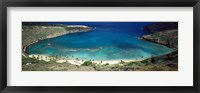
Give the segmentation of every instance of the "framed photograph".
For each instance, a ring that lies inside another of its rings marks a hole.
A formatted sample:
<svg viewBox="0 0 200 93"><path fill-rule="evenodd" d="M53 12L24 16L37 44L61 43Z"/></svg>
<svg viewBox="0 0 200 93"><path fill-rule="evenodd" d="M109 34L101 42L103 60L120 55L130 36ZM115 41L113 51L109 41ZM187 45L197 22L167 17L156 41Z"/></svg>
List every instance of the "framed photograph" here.
<svg viewBox="0 0 200 93"><path fill-rule="evenodd" d="M175 0L171 1L161 0L103 0L99 1L85 0L49 0L45 1L39 0L30 1L22 0L8 0L0 2L1 10L1 34L1 39L0 74L1 79L0 81L2 93L11 93L48 92L58 93L62 92L113 92L148 93L164 93L168 92L177 93L199 93L199 59L198 55L199 51L199 13L200 5L199 0Z"/></svg>

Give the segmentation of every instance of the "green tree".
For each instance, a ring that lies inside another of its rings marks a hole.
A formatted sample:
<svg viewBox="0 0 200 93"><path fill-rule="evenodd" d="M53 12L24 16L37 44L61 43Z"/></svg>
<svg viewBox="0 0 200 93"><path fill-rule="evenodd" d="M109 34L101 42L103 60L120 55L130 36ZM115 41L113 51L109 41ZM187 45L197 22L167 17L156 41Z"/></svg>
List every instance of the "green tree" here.
<svg viewBox="0 0 200 93"><path fill-rule="evenodd" d="M92 62L90 61L86 61L81 65L83 66L87 66L92 65Z"/></svg>

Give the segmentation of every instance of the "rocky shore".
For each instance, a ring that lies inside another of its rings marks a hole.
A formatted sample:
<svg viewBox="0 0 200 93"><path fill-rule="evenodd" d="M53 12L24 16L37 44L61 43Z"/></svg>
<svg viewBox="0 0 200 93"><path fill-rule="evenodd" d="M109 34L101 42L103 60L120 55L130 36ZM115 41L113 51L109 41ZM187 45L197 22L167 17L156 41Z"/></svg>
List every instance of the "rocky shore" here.
<svg viewBox="0 0 200 93"><path fill-rule="evenodd" d="M178 50L178 22L159 22L149 25L145 26L143 29L144 30L152 34L142 36L141 38L148 41L156 43L167 46L167 47L172 48L176 50Z"/></svg>
<svg viewBox="0 0 200 93"><path fill-rule="evenodd" d="M153 34L142 36L142 39L156 43L167 46L168 47L175 49L178 49L178 29L172 29L170 30L166 30L159 32L157 32Z"/></svg>
<svg viewBox="0 0 200 93"><path fill-rule="evenodd" d="M161 64L165 66L175 68L177 71L178 69L178 23L176 22L172 23L159 23L150 25L146 27L145 28L146 31L150 31L152 34L142 36L141 38L148 41L156 43L167 46L168 47L174 49L174 52L170 53L166 55L155 57L149 58L153 64Z"/></svg>

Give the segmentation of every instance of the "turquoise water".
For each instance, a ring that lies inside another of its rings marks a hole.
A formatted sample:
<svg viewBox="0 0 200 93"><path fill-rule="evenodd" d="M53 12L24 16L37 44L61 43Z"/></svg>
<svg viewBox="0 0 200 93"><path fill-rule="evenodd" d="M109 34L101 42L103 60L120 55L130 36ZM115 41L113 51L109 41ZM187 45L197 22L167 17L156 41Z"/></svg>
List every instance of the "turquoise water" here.
<svg viewBox="0 0 200 93"><path fill-rule="evenodd" d="M72 57L77 58L84 60L132 60L144 58L148 58L153 56L157 56L167 54L173 51L173 50L165 46L154 43L140 39L137 38L150 33L141 29L146 25L153 24L149 22L144 23L144 22L111 22L72 22L68 23L64 23L67 24L88 25L96 28L95 30L88 32L75 33L57 37L55 38L43 40L28 47L27 52L30 54L40 54L54 56Z"/></svg>

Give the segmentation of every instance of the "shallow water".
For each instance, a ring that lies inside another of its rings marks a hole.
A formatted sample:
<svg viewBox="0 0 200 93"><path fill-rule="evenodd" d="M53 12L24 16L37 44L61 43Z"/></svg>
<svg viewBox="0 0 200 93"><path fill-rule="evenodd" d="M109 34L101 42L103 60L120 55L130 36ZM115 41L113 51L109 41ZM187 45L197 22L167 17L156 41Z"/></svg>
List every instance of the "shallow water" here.
<svg viewBox="0 0 200 93"><path fill-rule="evenodd" d="M146 25L153 24L149 22L94 22L71 22L69 23L63 23L65 24L69 24L86 25L91 26L97 28L91 32L87 32L75 33L44 40L34 44L28 47L27 52L31 54L38 54L54 56L58 56L69 57L78 58L84 60L133 60L147 58L154 56L157 56L167 54L173 51L173 50L165 46L139 39L137 38L143 35L150 34L150 33L141 29Z"/></svg>

